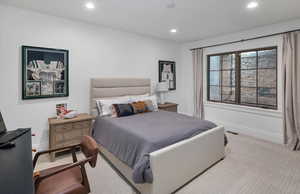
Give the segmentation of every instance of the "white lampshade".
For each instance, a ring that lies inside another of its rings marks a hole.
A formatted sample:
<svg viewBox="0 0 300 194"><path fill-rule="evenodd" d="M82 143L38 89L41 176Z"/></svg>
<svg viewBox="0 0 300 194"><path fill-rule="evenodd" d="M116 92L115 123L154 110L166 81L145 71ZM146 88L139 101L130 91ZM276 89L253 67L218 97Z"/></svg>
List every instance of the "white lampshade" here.
<svg viewBox="0 0 300 194"><path fill-rule="evenodd" d="M168 82L160 82L157 84L156 91L159 92L165 92L169 91L169 86Z"/></svg>

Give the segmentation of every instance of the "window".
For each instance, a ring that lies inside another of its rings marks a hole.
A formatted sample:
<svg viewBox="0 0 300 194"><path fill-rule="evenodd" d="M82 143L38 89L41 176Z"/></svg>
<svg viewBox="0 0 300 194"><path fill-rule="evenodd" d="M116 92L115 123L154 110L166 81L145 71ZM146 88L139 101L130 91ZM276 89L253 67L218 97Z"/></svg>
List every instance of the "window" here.
<svg viewBox="0 0 300 194"><path fill-rule="evenodd" d="M263 49L256 49L248 51L242 51L208 56L208 100L210 101L235 104L265 108L277 109L277 48L265 48Z"/></svg>

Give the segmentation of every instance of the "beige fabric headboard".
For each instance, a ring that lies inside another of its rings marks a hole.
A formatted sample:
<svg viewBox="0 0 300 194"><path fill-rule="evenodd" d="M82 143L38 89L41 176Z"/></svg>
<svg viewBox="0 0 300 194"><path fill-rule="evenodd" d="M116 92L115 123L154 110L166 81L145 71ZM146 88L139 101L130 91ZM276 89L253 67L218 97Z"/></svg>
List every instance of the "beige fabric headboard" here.
<svg viewBox="0 0 300 194"><path fill-rule="evenodd" d="M141 95L149 93L150 95L151 91L151 80L149 79L135 78L93 78L92 80L91 78L90 101L90 113L95 116L99 115L98 114L96 103L96 99L103 98L116 97L130 95Z"/></svg>

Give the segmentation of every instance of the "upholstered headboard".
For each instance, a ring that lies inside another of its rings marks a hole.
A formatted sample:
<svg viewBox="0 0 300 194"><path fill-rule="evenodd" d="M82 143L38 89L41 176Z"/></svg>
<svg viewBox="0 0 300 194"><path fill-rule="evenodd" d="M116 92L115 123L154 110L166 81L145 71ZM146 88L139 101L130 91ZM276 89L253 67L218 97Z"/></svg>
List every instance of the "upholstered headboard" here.
<svg viewBox="0 0 300 194"><path fill-rule="evenodd" d="M90 100L90 113L95 116L99 115L98 114L96 103L96 100L100 98L105 98L122 96L131 95L140 95L149 93L150 95L151 89L151 83L150 79L136 78L93 78L95 79L91 79Z"/></svg>

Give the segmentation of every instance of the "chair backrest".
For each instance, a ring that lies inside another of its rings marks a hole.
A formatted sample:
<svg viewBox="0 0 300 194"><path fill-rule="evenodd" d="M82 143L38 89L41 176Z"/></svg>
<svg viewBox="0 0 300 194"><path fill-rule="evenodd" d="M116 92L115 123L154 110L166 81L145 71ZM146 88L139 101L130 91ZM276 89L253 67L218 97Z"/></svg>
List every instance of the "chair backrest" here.
<svg viewBox="0 0 300 194"><path fill-rule="evenodd" d="M92 160L89 162L92 168L93 166L93 169L96 165L97 161L98 151L99 151L98 146L96 142L92 137L88 136L84 136L81 143L81 150L86 157L92 157Z"/></svg>

